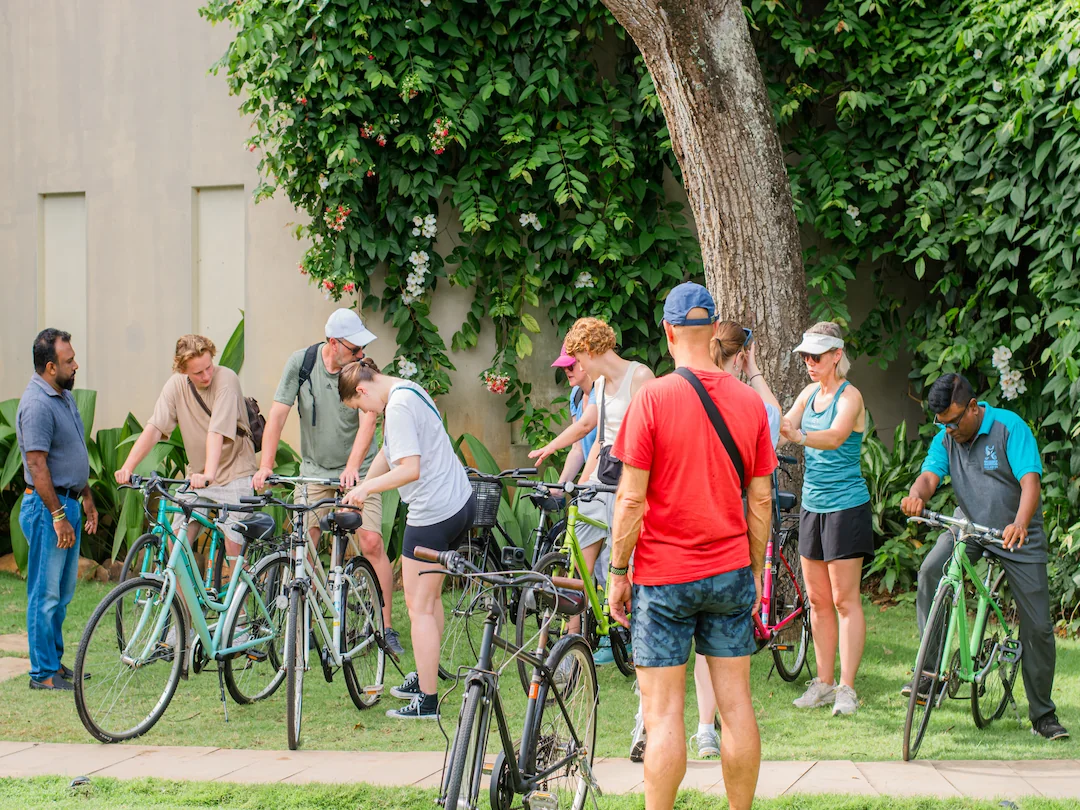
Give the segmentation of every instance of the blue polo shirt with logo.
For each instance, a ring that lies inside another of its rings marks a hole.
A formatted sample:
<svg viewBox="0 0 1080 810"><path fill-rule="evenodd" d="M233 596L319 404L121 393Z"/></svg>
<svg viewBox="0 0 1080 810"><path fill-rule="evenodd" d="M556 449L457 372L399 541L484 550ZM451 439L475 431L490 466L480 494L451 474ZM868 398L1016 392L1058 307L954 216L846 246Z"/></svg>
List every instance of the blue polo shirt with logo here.
<svg viewBox="0 0 1080 810"><path fill-rule="evenodd" d="M1014 521L1021 497L1020 479L1032 472L1042 475L1043 467L1035 437L1025 421L1016 413L980 402L984 410L982 422L974 438L966 444L957 443L942 427L932 441L922 468L923 472L932 472L940 478L950 476L957 502L967 517L976 523L1002 529ZM1047 562L1047 543L1043 525L1041 496L1028 530L1028 538L1022 548L1009 552L994 547L990 551L1018 562Z"/></svg>

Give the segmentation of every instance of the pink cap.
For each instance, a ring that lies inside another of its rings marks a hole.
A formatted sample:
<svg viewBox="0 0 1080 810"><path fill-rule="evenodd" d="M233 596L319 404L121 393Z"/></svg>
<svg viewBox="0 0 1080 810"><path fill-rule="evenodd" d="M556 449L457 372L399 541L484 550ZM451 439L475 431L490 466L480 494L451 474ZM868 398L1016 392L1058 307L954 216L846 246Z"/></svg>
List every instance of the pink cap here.
<svg viewBox="0 0 1080 810"><path fill-rule="evenodd" d="M566 350L565 344L563 344L561 350L561 355L550 365L553 367L568 368L574 365L576 361L574 357L568 354Z"/></svg>

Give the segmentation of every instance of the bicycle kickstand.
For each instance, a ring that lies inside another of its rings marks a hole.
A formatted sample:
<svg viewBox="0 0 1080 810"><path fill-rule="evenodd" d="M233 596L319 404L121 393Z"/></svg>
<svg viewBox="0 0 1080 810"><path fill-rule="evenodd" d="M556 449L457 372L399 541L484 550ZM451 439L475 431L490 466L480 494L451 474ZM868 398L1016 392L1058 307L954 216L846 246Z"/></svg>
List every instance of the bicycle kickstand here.
<svg viewBox="0 0 1080 810"><path fill-rule="evenodd" d="M218 669L220 697L222 704L226 724L229 722L224 680L223 670L219 665Z"/></svg>

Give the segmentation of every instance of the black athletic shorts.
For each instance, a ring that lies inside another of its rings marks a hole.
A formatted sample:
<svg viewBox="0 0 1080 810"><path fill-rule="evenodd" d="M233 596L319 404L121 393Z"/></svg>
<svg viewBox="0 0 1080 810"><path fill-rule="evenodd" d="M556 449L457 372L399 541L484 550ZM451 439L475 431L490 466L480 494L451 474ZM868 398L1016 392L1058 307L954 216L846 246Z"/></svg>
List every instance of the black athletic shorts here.
<svg viewBox="0 0 1080 810"><path fill-rule="evenodd" d="M475 495L454 515L441 522L424 526L415 526L406 524L403 541L403 556L415 560L414 551L416 547L424 547L437 551L446 551L465 538L472 525L475 514Z"/></svg>
<svg viewBox="0 0 1080 810"><path fill-rule="evenodd" d="M811 560L824 561L840 560L861 557L872 557L875 551L871 516L871 505L867 503L856 507L829 513L816 513L801 509L799 529L799 552L801 556Z"/></svg>

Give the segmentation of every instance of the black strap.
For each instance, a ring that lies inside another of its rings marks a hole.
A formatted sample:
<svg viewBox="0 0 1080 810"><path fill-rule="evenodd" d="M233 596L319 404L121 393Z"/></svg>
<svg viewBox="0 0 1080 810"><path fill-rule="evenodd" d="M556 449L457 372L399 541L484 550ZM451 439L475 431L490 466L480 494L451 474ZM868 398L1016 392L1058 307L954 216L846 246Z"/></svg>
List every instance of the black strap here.
<svg viewBox="0 0 1080 810"><path fill-rule="evenodd" d="M212 411L207 405L198 393L196 388L188 376L187 380L190 390L196 401L208 416L212 417Z"/></svg>
<svg viewBox="0 0 1080 810"><path fill-rule="evenodd" d="M318 354L319 350L324 343L320 342L307 347L301 367L298 376L298 392L306 381L309 385L309 389L312 396L312 409L311 422L312 426L316 426L316 405L313 384L311 381L311 377ZM299 411L299 400L297 406Z"/></svg>
<svg viewBox="0 0 1080 810"><path fill-rule="evenodd" d="M584 392L582 388L576 386L575 391L572 395L572 403L574 407L580 407L581 403L584 398Z"/></svg>
<svg viewBox="0 0 1080 810"><path fill-rule="evenodd" d="M674 373L691 384L700 399L711 422L718 436L723 444L734 467L739 481L743 489L747 489L748 483L746 479L744 463L727 426L717 406L699 379L688 369L680 367Z"/></svg>

